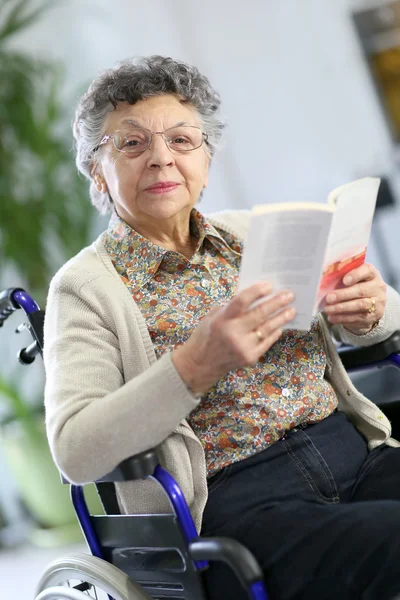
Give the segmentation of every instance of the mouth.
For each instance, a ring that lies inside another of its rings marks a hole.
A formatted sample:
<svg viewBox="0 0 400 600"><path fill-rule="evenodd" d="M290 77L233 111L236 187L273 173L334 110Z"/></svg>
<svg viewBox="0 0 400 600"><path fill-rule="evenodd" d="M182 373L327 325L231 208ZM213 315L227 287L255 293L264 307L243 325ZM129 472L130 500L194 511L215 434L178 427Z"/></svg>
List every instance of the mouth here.
<svg viewBox="0 0 400 600"><path fill-rule="evenodd" d="M166 193L170 191L174 190L181 184L179 184L175 182L158 182L146 188L146 191L154 193Z"/></svg>

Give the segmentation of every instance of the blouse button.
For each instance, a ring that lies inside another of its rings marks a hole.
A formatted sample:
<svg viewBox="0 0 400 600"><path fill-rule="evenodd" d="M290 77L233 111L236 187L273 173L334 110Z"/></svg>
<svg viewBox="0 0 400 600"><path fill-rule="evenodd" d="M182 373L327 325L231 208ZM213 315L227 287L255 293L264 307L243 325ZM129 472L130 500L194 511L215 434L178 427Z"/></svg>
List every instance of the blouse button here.
<svg viewBox="0 0 400 600"><path fill-rule="evenodd" d="M287 388L283 388L282 391L282 395L286 398L290 396L291 394L291 390Z"/></svg>
<svg viewBox="0 0 400 600"><path fill-rule="evenodd" d="M200 286L204 288L208 288L210 285L210 284L209 280L205 279L202 279Z"/></svg>

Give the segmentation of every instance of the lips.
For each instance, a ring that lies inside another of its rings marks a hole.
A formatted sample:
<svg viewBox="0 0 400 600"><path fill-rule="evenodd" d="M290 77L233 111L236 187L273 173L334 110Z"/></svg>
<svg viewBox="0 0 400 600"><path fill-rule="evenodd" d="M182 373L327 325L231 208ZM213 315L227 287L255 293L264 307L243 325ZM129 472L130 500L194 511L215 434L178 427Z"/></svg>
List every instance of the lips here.
<svg viewBox="0 0 400 600"><path fill-rule="evenodd" d="M166 182L159 182L152 185L147 188L148 191L165 190L171 189L178 186L179 184L175 182L172 182L168 181Z"/></svg>

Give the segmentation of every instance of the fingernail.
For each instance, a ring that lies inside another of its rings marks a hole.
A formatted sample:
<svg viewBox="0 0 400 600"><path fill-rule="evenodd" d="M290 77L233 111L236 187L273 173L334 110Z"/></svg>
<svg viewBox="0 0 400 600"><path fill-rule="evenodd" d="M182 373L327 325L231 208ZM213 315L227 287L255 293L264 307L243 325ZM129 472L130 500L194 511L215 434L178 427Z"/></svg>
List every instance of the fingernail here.
<svg viewBox="0 0 400 600"><path fill-rule="evenodd" d="M292 292L285 292L283 295L283 300L286 301L291 301L295 299L294 293Z"/></svg>
<svg viewBox="0 0 400 600"><path fill-rule="evenodd" d="M351 275L346 275L343 280L343 283L346 285L350 285L352 283L353 279Z"/></svg>
<svg viewBox="0 0 400 600"><path fill-rule="evenodd" d="M331 293L327 295L326 300L328 303L332 303L336 301L338 295L334 294Z"/></svg>

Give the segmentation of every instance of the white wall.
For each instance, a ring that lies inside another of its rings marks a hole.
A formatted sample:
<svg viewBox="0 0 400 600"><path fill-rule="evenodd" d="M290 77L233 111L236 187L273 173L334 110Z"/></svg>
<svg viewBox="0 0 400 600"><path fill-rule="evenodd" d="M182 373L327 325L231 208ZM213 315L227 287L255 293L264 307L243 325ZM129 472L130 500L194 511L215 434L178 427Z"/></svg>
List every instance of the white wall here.
<svg viewBox="0 0 400 600"><path fill-rule="evenodd" d="M144 4L125 0L71 0L51 11L42 22L18 40L21 47L37 55L57 58L66 64L70 93L98 72L126 56L154 53L167 54L194 63L208 75L222 96L224 112L230 123L224 151L218 158L213 170L214 181L204 202L204 206L250 206L253 202L298 199L322 200L332 186L365 173L386 171L390 162L390 142L349 17L350 0L250 0L244 4L224 0L204 0L200 3L177 0L148 0ZM240 149L236 140L248 143L248 150Z"/></svg>
<svg viewBox="0 0 400 600"><path fill-rule="evenodd" d="M255 202L301 200L323 201L331 188L348 180L367 174L392 173L391 142L350 18L350 8L371 5L367 0L251 0L244 3L221 0L186 1L182 0L150 0L140 3L129 0L71 0L54 9L36 26L17 40L20 47L36 55L57 58L65 64L68 76L67 97L74 98L78 89L100 71L126 56L156 53L165 54L194 63L209 77L223 97L223 112L229 123L224 148L213 164L210 186L203 200L203 210L250 206ZM385 224L392 233L395 226L390 216Z"/></svg>
<svg viewBox="0 0 400 600"><path fill-rule="evenodd" d="M229 0L147 0L143 2L128 0L69 0L52 9L41 22L15 40L18 47L34 55L58 59L64 63L67 71L66 99L76 97L76 91L101 70L128 56L161 53L194 63L209 77L223 97L223 112L229 123L225 146L213 163L210 185L203 201L203 210L250 206L257 202L299 200L324 201L331 188L351 179L368 174L391 174L398 190L400 186L392 158L391 141L350 18L350 7L371 5L363 0L251 0L242 3ZM396 236L400 221L398 213L383 217L384 230L393 256L396 249ZM370 257L380 265L372 243Z"/></svg>

